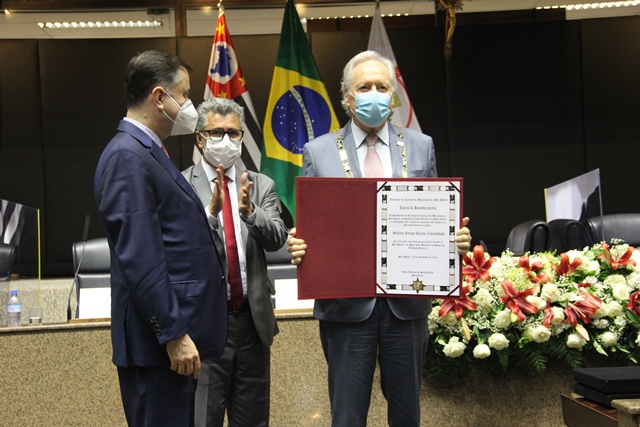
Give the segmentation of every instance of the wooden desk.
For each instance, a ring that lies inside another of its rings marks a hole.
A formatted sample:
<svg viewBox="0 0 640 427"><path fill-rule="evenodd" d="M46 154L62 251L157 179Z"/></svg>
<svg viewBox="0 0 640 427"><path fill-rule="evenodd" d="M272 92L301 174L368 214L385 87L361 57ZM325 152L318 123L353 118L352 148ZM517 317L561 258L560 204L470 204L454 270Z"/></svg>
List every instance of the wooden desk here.
<svg viewBox="0 0 640 427"><path fill-rule="evenodd" d="M618 427L618 417L617 410L610 408L601 406L596 403L590 401L575 393L561 393L563 421L569 427Z"/></svg>

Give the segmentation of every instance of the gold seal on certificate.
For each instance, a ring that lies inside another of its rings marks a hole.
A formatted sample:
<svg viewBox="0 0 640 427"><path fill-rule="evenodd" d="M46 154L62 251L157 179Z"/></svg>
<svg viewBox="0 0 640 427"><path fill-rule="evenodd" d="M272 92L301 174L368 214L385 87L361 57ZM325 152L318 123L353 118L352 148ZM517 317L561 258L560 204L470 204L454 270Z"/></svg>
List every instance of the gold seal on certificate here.
<svg viewBox="0 0 640 427"><path fill-rule="evenodd" d="M421 280L416 278L413 282L412 285L412 289L416 291L418 293L423 290L424 290L424 284Z"/></svg>

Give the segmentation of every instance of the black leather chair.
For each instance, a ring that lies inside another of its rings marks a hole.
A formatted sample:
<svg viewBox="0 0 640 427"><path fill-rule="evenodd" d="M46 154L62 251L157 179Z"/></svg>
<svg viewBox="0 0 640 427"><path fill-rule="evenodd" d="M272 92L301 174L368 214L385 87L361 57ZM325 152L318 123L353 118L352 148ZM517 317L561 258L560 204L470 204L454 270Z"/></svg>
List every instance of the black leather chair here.
<svg viewBox="0 0 640 427"><path fill-rule="evenodd" d="M77 289L78 295L81 288L91 288L110 287L110 253L108 243L106 238L98 238L74 243L72 244L74 272L77 274Z"/></svg>
<svg viewBox="0 0 640 427"><path fill-rule="evenodd" d="M590 234L594 242L603 242L610 243L612 239L620 239L629 244L635 247L640 246L640 213L624 213L620 214L611 214L600 217L592 217L583 221Z"/></svg>
<svg viewBox="0 0 640 427"><path fill-rule="evenodd" d="M10 281L11 277L12 270L16 255L17 246L12 244L0 243L0 281Z"/></svg>
<svg viewBox="0 0 640 427"><path fill-rule="evenodd" d="M516 256L520 256L527 252L532 253L537 252L541 252L549 250L551 243L552 234L550 226L544 221L538 220L529 220L514 226L508 235L506 247Z"/></svg>
<svg viewBox="0 0 640 427"><path fill-rule="evenodd" d="M576 249L582 249L585 247L591 246L595 243L592 238L584 223L571 219L556 219L549 222L552 233L552 239L550 249L555 250L558 254Z"/></svg>

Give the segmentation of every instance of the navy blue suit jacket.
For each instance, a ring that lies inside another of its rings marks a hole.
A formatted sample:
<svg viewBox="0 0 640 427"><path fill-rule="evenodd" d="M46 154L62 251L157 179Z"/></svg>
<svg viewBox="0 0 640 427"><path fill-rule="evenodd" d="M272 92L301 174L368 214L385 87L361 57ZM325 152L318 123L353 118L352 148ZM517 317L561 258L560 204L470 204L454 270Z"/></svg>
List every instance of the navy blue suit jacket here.
<svg viewBox="0 0 640 427"><path fill-rule="evenodd" d="M121 121L116 135L106 147L100 158L95 175L94 190L102 224L105 230L111 251L111 328L114 364L121 367L136 366L170 366L165 343L188 333L198 349L202 360L221 356L226 340L226 289L221 265L215 246L215 239L200 200L178 169L155 142L139 128L126 121Z"/></svg>

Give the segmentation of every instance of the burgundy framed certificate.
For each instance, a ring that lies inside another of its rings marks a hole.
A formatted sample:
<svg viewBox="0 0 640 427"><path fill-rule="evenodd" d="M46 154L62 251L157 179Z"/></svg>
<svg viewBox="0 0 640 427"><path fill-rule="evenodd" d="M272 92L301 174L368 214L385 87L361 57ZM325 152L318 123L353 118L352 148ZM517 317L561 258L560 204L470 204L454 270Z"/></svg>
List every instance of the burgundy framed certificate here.
<svg viewBox="0 0 640 427"><path fill-rule="evenodd" d="M459 296L461 280L461 261L456 249L454 236L462 221L463 178L395 178L391 179L369 178L320 178L298 177L296 185L297 236L309 245L306 254L298 268L298 295L300 299L311 299L363 297L423 297L431 298Z"/></svg>

